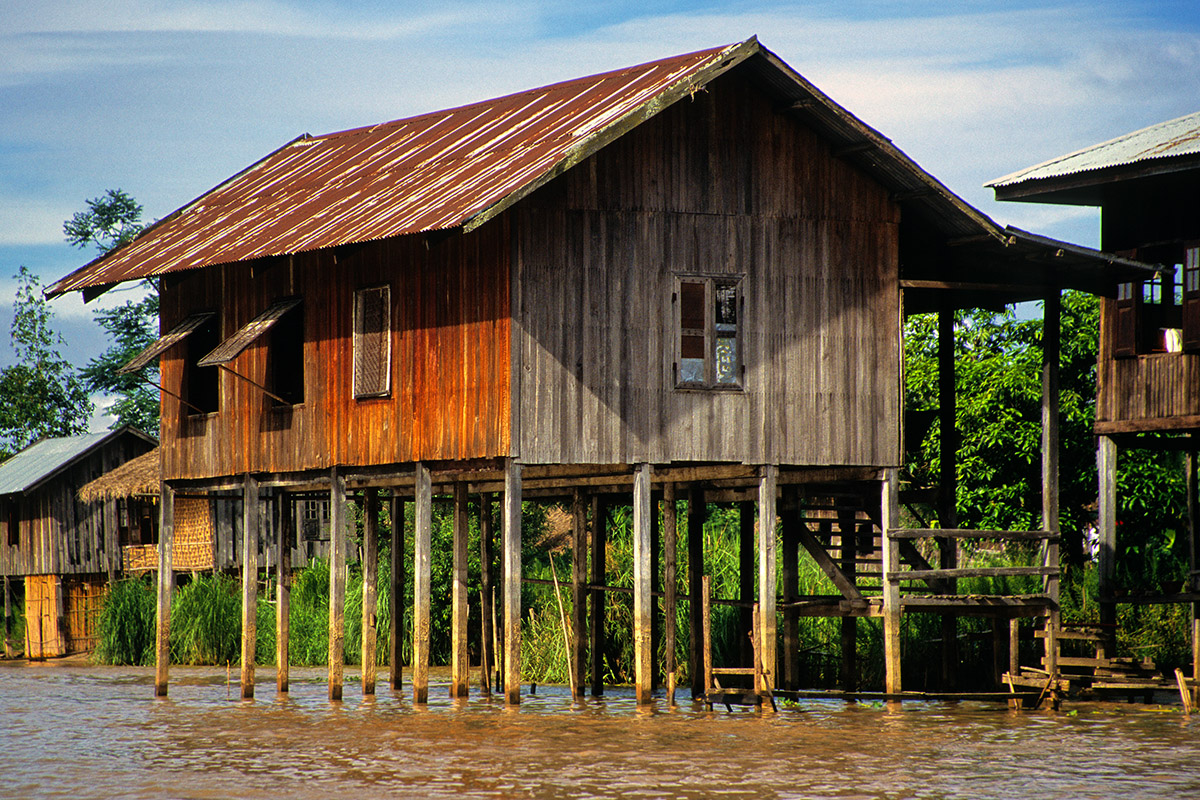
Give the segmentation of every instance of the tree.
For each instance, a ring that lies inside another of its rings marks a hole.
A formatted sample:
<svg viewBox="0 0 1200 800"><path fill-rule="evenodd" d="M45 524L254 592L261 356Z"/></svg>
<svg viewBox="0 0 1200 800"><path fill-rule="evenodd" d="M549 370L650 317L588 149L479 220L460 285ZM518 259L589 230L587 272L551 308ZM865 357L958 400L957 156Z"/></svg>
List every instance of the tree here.
<svg viewBox="0 0 1200 800"><path fill-rule="evenodd" d="M0 371L0 453L6 456L44 437L74 435L85 431L92 411L92 406L86 387L69 362L62 358L58 349L66 343L51 325L52 315L43 298L37 277L22 265L16 278L18 282L11 332L12 345L18 362Z"/></svg>
<svg viewBox="0 0 1200 800"><path fill-rule="evenodd" d="M127 301L121 306L96 311L94 317L111 340L108 349L80 370L88 390L115 396L115 400L108 410L115 418L112 428L128 424L155 434L159 426L159 394L151 382L157 383L157 364L151 364L135 374L118 375L117 370L157 338L159 303L156 287L147 280L148 294L138 301ZM88 210L78 212L62 226L68 242L80 249L92 244L102 256L129 242L145 229L141 221L143 207L126 192L116 189L106 191L105 195L85 201Z"/></svg>

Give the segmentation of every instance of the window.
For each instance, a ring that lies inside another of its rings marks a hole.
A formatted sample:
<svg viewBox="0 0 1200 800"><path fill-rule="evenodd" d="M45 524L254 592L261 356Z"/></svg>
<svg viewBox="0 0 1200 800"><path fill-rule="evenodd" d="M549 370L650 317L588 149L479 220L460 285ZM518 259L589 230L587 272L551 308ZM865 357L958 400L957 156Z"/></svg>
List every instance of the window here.
<svg viewBox="0 0 1200 800"><path fill-rule="evenodd" d="M219 318L214 314L208 318L185 339L186 348L185 369L181 394L186 404L184 408L184 414L204 414L217 412L219 408L220 391L219 368L215 366L199 366L198 362L220 344L220 331Z"/></svg>
<svg viewBox="0 0 1200 800"><path fill-rule="evenodd" d="M1172 353L1188 349L1183 310L1188 304L1190 280L1192 285L1200 284L1200 276L1189 276L1186 261L1179 263L1186 252L1177 245L1162 245L1131 251L1120 251L1120 255L1151 263L1170 264L1176 266L1173 272L1162 272L1147 280L1117 284L1113 338L1113 355L1118 358L1157 353ZM1196 342L1192 347L1200 347L1200 325L1197 325ZM1200 305L1197 306L1197 322L1200 323ZM1195 296L1200 301L1200 291Z"/></svg>
<svg viewBox="0 0 1200 800"><path fill-rule="evenodd" d="M5 508L5 512L4 516L7 529L7 544L11 547L19 547L20 543L20 509L19 502L15 497L11 497L4 502Z"/></svg>
<svg viewBox="0 0 1200 800"><path fill-rule="evenodd" d="M302 305L298 305L281 316L268 332L268 367L267 386L278 399L272 398L273 405L284 407L302 404L304 400L305 385L304 374L304 311Z"/></svg>
<svg viewBox="0 0 1200 800"><path fill-rule="evenodd" d="M741 354L742 298L739 278L677 276L673 302L676 307L673 314L676 327L674 373L677 388L741 388L743 367Z"/></svg>
<svg viewBox="0 0 1200 800"><path fill-rule="evenodd" d="M1188 351L1200 351L1200 243L1190 243L1186 249L1183 267L1182 294L1181 302L1182 308L1182 348Z"/></svg>
<svg viewBox="0 0 1200 800"><path fill-rule="evenodd" d="M385 285L357 290L354 296L353 333L353 375L354 397L359 398L386 396L390 391L391 364L390 359L391 334L390 313L390 287Z"/></svg>

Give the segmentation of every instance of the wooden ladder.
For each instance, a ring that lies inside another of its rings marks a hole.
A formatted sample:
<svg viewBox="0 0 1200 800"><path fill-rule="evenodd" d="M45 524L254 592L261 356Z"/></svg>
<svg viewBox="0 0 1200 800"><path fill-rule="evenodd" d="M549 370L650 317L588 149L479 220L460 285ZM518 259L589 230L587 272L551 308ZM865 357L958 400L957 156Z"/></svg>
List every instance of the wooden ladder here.
<svg viewBox="0 0 1200 800"><path fill-rule="evenodd" d="M702 615L704 684L705 688L704 701L710 710L717 701L724 704L727 710L732 711L732 704L762 706L765 700L774 712L778 710L773 695L769 671L764 670L760 654L760 619L759 606L756 602L753 607L753 628L750 634L753 653L753 668L714 667L712 656L711 625L711 593L710 576L704 575L702 579ZM753 688L749 691L720 686L719 676L752 676Z"/></svg>

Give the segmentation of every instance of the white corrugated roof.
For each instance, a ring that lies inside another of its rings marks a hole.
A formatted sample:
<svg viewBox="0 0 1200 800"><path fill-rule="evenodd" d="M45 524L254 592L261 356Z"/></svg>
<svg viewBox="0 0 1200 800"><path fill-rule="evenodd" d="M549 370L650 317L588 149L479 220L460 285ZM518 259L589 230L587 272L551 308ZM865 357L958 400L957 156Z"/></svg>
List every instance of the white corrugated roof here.
<svg viewBox="0 0 1200 800"><path fill-rule="evenodd" d="M111 435L111 431L92 433L69 437L60 437L43 439L25 448L0 465L0 495L27 491Z"/></svg>
<svg viewBox="0 0 1200 800"><path fill-rule="evenodd" d="M1200 111L1176 119L1156 124L1124 135L1021 170L987 183L987 187L1002 187L1033 180L1053 178L1152 160L1200 153Z"/></svg>

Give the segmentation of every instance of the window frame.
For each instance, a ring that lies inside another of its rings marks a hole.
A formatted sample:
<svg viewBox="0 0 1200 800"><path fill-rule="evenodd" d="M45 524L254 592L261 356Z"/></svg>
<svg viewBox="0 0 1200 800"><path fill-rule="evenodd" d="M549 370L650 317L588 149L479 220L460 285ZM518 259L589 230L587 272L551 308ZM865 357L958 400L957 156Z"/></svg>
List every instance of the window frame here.
<svg viewBox="0 0 1200 800"><path fill-rule="evenodd" d="M673 389L680 391L722 391L745 392L745 314L744 273L708 273L680 272L673 274L670 321ZM701 329L683 328L683 284L704 284L704 344L703 377L701 381L682 379L683 341L684 335L696 335ZM718 336L715 301L718 287L733 287L735 294L734 304L736 316L734 337ZM734 338L737 363L734 371L736 378L732 381L719 381L716 372L718 339Z"/></svg>
<svg viewBox="0 0 1200 800"><path fill-rule="evenodd" d="M391 396L392 387L392 303L390 293L390 283L381 283L356 288L353 293L351 322L352 326L352 338L351 361L352 365L351 388L353 397L357 400L371 399ZM382 330L382 354L381 359L383 383L383 388L365 388L360 391L360 349L367 333L362 330L361 322L366 295L375 292L383 292L383 300L384 324Z"/></svg>

